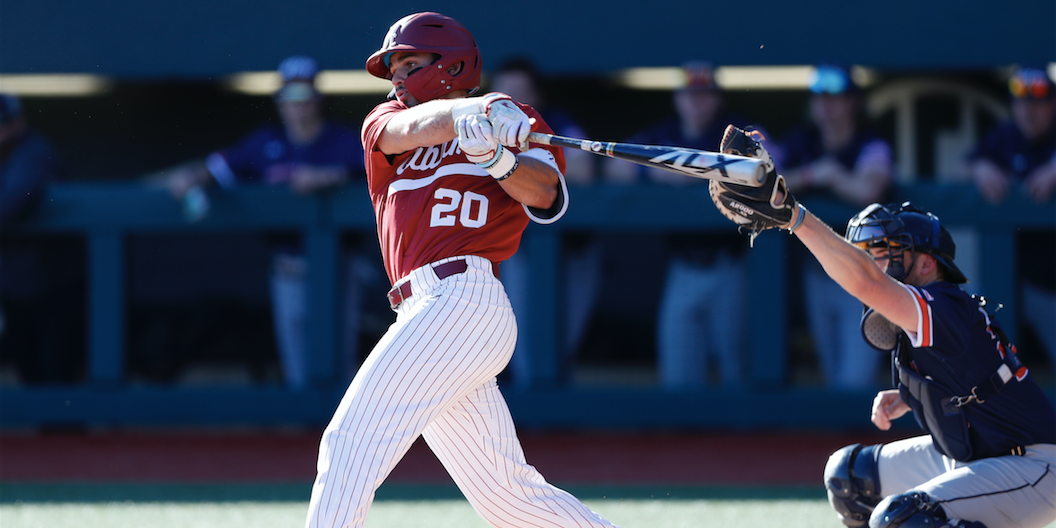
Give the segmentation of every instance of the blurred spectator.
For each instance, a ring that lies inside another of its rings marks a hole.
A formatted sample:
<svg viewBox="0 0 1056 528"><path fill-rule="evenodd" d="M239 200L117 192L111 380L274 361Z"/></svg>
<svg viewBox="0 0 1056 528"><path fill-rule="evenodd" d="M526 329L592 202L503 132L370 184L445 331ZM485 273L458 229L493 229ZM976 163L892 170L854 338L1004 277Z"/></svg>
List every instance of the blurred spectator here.
<svg viewBox="0 0 1056 528"><path fill-rule="evenodd" d="M712 367L716 370L723 386L736 386L744 381L743 365L745 305L745 256L748 246L744 238L735 233L715 234L671 234L667 240L671 255L657 320L657 347L659 379L662 386L671 389L698 388L708 383ZM714 151L719 147L724 130L729 123L745 129L747 121L725 109L722 91L715 82L712 66L704 62L689 62L682 67L683 80L672 96L676 114L628 138L631 143L678 146ZM614 183L635 184L650 182L677 187L707 185L707 181L614 159L606 159L606 179Z"/></svg>
<svg viewBox="0 0 1056 528"><path fill-rule="evenodd" d="M809 121L790 132L780 146L771 151L780 172L785 176L790 191L806 204L816 197L828 198L858 209L875 202L885 203L892 189L894 166L890 145L872 131L864 115L862 91L846 68L832 65L819 65L814 72L810 87ZM869 388L877 382L878 368L884 359L863 342L860 330L861 303L830 279L815 259L802 250L799 261L803 268L803 286L807 320L822 374L828 386L843 389Z"/></svg>
<svg viewBox="0 0 1056 528"><path fill-rule="evenodd" d="M283 84L274 97L282 125L265 125L255 130L238 143L210 154L204 161L198 160L161 173L160 179L176 199L183 201L188 220L195 221L208 213L207 195L202 189L214 181L225 190L248 184L287 186L295 193L306 194L331 189L353 182L361 183L365 179L363 152L358 133L353 129L326 118L323 112L323 100L314 83L319 70L315 59L296 55L284 60L278 68ZM308 381L306 368L307 344L306 327L307 304L306 285L307 263L299 237L292 236L275 237L270 287L277 346L287 385L293 388L303 388ZM350 258L346 268L346 303L343 326L341 375L350 375L358 365L359 324L362 286L365 282L385 280L369 255L374 251L363 251Z"/></svg>
<svg viewBox="0 0 1056 528"><path fill-rule="evenodd" d="M596 236L584 234L570 234L565 236L562 248L563 275L561 293L564 297L564 311L560 319L564 325L562 334L559 377L564 381L570 375L578 348L588 326L598 295L601 276L601 243ZM549 106L545 96L543 78L533 62L524 57L513 57L502 64L491 80L491 90L508 94L516 101L530 105L543 115L555 134L569 137L586 138L587 134L566 110ZM515 312L526 318L531 317L527 300L530 289L527 251L522 248L502 265L502 281L506 287ZM594 184L598 156L582 150L565 149L566 168L565 177L569 187L581 187ZM517 347L508 369L515 386L526 386L531 378L531 359L526 352L526 338L529 332L520 332Z"/></svg>
<svg viewBox="0 0 1056 528"><path fill-rule="evenodd" d="M1020 68L1010 78L1008 84L1011 97L1012 118L996 126L988 132L969 158L971 174L981 195L991 204L999 204L1004 200L1011 188L1019 187L1021 191L1040 204L1050 200L1056 187L1056 126L1056 88L1043 68Z"/></svg>
<svg viewBox="0 0 1056 528"><path fill-rule="evenodd" d="M1011 191L1019 191L1039 203L1051 202L1056 185L1056 86L1042 67L1021 67L1016 70L1008 81L1011 102L1012 118L989 131L969 157L970 172L980 193L987 202L997 205L1003 202ZM1035 332L1056 369L1056 256L1056 233L1052 230L1019 232L1019 276L1021 280L1021 317Z"/></svg>
<svg viewBox="0 0 1056 528"><path fill-rule="evenodd" d="M49 141L29 128L18 97L0 93L0 229L0 351L3 362L12 362L17 366L21 380L29 383L72 382L82 378L85 360L85 306L83 266L83 246L80 241L51 236L31 236L14 234L8 228L17 226L20 221L32 218L49 185L64 176L59 158Z"/></svg>

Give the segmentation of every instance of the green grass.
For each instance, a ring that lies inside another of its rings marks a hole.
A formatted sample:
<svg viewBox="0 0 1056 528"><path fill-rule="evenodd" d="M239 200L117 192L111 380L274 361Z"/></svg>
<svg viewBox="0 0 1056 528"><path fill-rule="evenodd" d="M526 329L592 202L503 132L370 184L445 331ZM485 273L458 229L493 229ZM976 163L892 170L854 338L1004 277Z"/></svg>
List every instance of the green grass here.
<svg viewBox="0 0 1056 528"><path fill-rule="evenodd" d="M81 528L286 528L303 526L310 486L297 484L184 485L172 484L62 484L0 484L0 524L5 528L52 528L70 526ZM813 488L679 487L674 486L610 487L568 487L590 507L614 523L627 528L701 528L840 527L821 490ZM365 526L372 528L488 528L453 486L383 485Z"/></svg>

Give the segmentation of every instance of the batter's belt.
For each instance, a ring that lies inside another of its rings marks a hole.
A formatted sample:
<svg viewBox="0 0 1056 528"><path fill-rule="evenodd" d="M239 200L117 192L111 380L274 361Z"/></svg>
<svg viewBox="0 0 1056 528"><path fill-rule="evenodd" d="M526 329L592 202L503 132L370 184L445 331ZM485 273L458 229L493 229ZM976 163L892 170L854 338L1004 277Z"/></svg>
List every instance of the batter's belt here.
<svg viewBox="0 0 1056 528"><path fill-rule="evenodd" d="M459 259L433 265L433 270L438 279L442 280L450 276L466 272L469 267L465 259ZM397 286L390 289L387 295L391 309L396 310L403 301L411 297L414 293L411 280L408 280ZM492 269L494 277L499 278L499 264L496 262L492 262Z"/></svg>

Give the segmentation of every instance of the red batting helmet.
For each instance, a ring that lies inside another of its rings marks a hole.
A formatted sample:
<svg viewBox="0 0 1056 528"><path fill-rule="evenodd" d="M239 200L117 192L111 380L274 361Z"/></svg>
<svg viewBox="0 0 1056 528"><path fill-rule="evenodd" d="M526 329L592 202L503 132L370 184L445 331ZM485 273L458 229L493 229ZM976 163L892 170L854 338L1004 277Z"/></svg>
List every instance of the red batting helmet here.
<svg viewBox="0 0 1056 528"><path fill-rule="evenodd" d="M425 12L406 16L391 26L380 49L367 59L366 68L369 73L379 78L390 79L389 61L392 54L401 51L411 51L433 53L441 57L426 69L412 72L404 83L411 95L423 102L438 98L455 90L466 89L473 93L480 87L482 60L474 38L463 25L451 18L434 12ZM447 68L460 62L464 64L456 75L448 75Z"/></svg>

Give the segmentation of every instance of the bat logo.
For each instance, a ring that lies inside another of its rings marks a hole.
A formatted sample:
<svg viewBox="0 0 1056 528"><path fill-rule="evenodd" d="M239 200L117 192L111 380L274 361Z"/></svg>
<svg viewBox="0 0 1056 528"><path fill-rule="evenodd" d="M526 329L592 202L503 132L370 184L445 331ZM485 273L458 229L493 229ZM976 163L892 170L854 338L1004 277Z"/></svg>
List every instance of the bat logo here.
<svg viewBox="0 0 1056 528"><path fill-rule="evenodd" d="M652 163L663 164L685 173L704 177L708 172L717 171L724 177L730 178L726 166L745 160L735 159L728 159L721 155L716 156L716 163L708 165L706 156L695 152L680 150L672 150L648 160Z"/></svg>

